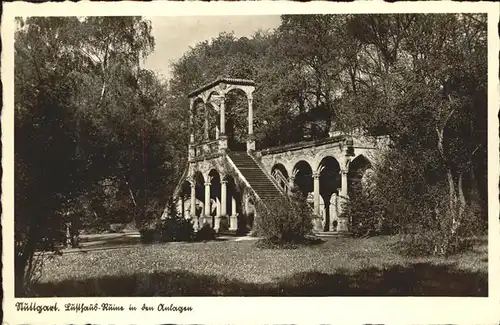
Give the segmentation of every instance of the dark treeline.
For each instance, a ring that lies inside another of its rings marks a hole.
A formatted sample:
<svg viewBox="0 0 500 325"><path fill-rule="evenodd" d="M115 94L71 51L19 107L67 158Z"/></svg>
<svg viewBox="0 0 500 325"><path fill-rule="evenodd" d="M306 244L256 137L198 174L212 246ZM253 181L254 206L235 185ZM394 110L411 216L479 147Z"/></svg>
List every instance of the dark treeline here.
<svg viewBox="0 0 500 325"><path fill-rule="evenodd" d="M134 222L138 225L161 214L186 163L188 135L188 92L220 76L255 80L258 86L254 95L255 127L260 148L326 137L331 130L390 136L393 147L379 166L391 166L374 181L376 195L365 200L376 200L383 218L393 220L395 230L422 220L453 211L441 227L445 233L456 234L473 204L486 207L487 71L486 15L410 14L405 15L304 15L282 16L281 25L274 31L259 31L249 38L223 33L211 40L198 43L172 65L172 78L168 81L141 67L140 62L155 49L150 22L139 17L33 18L19 20L15 40L15 184L16 286L24 284L25 270L36 268L33 253L40 242L54 243L66 221L80 222L80 227L104 229L112 222ZM237 92L228 95L228 131L235 142L245 138L246 100Z"/></svg>

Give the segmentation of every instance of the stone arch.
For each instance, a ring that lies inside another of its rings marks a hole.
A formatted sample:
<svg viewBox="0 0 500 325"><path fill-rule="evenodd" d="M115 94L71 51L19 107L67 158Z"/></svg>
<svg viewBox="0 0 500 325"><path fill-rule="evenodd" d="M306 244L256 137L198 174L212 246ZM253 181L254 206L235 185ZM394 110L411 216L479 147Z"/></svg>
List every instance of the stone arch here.
<svg viewBox="0 0 500 325"><path fill-rule="evenodd" d="M350 197L361 194L362 188L362 179L365 174L367 170L372 168L372 164L369 159L367 159L365 155L361 154L353 159L349 164L348 175L348 193Z"/></svg>
<svg viewBox="0 0 500 325"><path fill-rule="evenodd" d="M271 175L275 178L278 183L279 186L284 190L285 190L288 184L288 181L289 175L286 168L283 164L279 163L275 163L277 164L274 164L271 170ZM281 174L281 178L277 173L279 172Z"/></svg>
<svg viewBox="0 0 500 325"><path fill-rule="evenodd" d="M248 93L240 88L229 88L225 95L225 130L228 142L228 149L235 151L244 151L246 147L246 143L248 130Z"/></svg>
<svg viewBox="0 0 500 325"><path fill-rule="evenodd" d="M195 188L195 216L198 217L202 217L204 214L204 187L205 179L206 179L201 171L195 171L192 177L192 181L194 182Z"/></svg>
<svg viewBox="0 0 500 325"><path fill-rule="evenodd" d="M242 214L242 191L238 187L237 183L232 175L225 175L227 176L222 180L226 182L226 216L222 216L220 223L220 231L236 231L238 227L237 220Z"/></svg>
<svg viewBox="0 0 500 325"><path fill-rule="evenodd" d="M178 195L178 200L176 204L176 209L177 211L182 217L187 218L190 216L190 194L191 184L187 179L182 182Z"/></svg>
<svg viewBox="0 0 500 325"><path fill-rule="evenodd" d="M191 110L192 110L191 114L193 119L192 129L191 131L194 136L195 142L201 142L204 140L205 120L205 101L201 97L193 98L192 105Z"/></svg>
<svg viewBox="0 0 500 325"><path fill-rule="evenodd" d="M245 138L246 142L246 149L249 151L255 150L255 143L253 131L253 92L255 89L255 82L251 80L228 78L220 76L215 80L196 89L188 94L188 98L191 100L195 99L199 97L207 101L214 91L218 92L223 98L233 90L238 89L244 92L248 104L247 109L248 107L248 136ZM221 128L220 132L221 134L226 133L225 105L220 105L220 118L219 122ZM221 139L223 146L227 145L223 143L228 139ZM237 143L241 143L241 139L238 139ZM206 128L205 134L206 136L208 132ZM238 137L233 137L233 141ZM246 127L241 129L245 131ZM233 142L231 145L235 145Z"/></svg>
<svg viewBox="0 0 500 325"><path fill-rule="evenodd" d="M307 197L309 193L313 191L313 180L312 176L313 172L311 165L305 160L299 160L294 166L293 171L294 181L294 185L298 187L304 196Z"/></svg>
<svg viewBox="0 0 500 325"><path fill-rule="evenodd" d="M224 96L224 93L219 90L215 89L206 93L206 102L212 105L215 110L218 110L218 105L213 105L215 99L216 102L216 98L220 96Z"/></svg>
<svg viewBox="0 0 500 325"><path fill-rule="evenodd" d="M220 103L224 95L221 91L215 89L211 91L206 93L206 97L205 99L207 112L208 134L209 134L208 139L210 141L218 139L220 134Z"/></svg>
<svg viewBox="0 0 500 325"><path fill-rule="evenodd" d="M337 159L331 156L325 156L320 162L318 168L320 175L320 194L324 197L325 201L328 201L331 195L335 192L337 192L341 185L340 172L340 164Z"/></svg>
<svg viewBox="0 0 500 325"><path fill-rule="evenodd" d="M340 164L337 159L331 156L327 156L322 158L318 166L320 191L320 211L321 213L323 230L330 230L330 225L334 217L331 213L330 205L331 203L331 198L334 193L338 194L341 185L340 168Z"/></svg>
<svg viewBox="0 0 500 325"><path fill-rule="evenodd" d="M210 169L208 173L208 179L210 183L210 195L209 199L211 203L208 205L209 211L206 215L211 217L209 221L212 226L216 225L215 224L215 217L220 214L221 190L221 183L222 177L220 173L215 169Z"/></svg>

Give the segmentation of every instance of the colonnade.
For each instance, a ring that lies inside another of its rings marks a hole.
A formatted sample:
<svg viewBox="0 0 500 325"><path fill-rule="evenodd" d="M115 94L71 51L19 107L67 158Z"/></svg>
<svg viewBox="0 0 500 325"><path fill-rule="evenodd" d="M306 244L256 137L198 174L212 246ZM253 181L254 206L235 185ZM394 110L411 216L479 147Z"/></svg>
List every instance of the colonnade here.
<svg viewBox="0 0 500 325"><path fill-rule="evenodd" d="M342 169L339 171L340 179L340 188L329 195L328 200L324 200L325 210L328 201L329 208L328 212L329 218L329 224L326 230L333 231L348 231L348 221L339 217L342 212L343 205L349 198L348 189L349 191L348 174L348 169ZM313 183L312 189L313 199L313 214L318 217L321 215L320 206L321 205L320 198L321 195L320 190L320 181L321 173L318 171L314 171L311 176ZM288 179L288 188L290 189L297 185L294 176L290 176ZM324 227L322 223L317 220L314 223L314 228L318 231L322 231ZM333 220L337 221L337 226L333 225ZM331 179L325 179L326 182L334 180Z"/></svg>
<svg viewBox="0 0 500 325"><path fill-rule="evenodd" d="M220 182L220 197L215 197L216 213L214 219L213 227L215 231L219 231L221 218L228 217L229 225L229 231L236 231L238 227L237 196L237 194L233 188L232 191L228 191L228 181L223 178ZM201 214L198 216L196 213L196 182L193 180L190 181L190 216L193 221L193 225L196 231L206 224L212 224L212 213L213 209L212 200L212 181L209 177L209 181L204 182L204 197ZM231 202L230 214L229 216L227 210L228 202Z"/></svg>
<svg viewBox="0 0 500 325"><path fill-rule="evenodd" d="M226 131L226 95L231 91L237 89L244 92L246 96L248 105L248 114L247 118L248 122L247 151L251 151L255 150L255 140L253 126L253 92L255 88L253 81L240 79L227 79L223 78L217 80L212 86L204 90L192 92L189 97L190 101L190 116L189 120L191 132L190 131L189 151L191 159L195 158L196 154L195 146L201 144L195 143L195 129L196 105L201 101L204 105L204 120L203 127L204 139L196 139L200 142L209 142L209 133L212 131L215 133L219 151L227 150L228 142ZM209 118L209 106L212 104L219 115L219 125L215 126L215 130L210 131Z"/></svg>

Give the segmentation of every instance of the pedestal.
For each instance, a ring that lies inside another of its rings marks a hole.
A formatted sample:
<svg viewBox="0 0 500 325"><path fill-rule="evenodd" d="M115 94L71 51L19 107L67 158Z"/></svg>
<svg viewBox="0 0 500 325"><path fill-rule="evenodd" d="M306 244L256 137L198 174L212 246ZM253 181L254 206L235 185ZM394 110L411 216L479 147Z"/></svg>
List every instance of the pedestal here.
<svg viewBox="0 0 500 325"><path fill-rule="evenodd" d="M348 219L346 218L338 218L338 222L337 229L338 232L348 232L349 230L348 226L349 224Z"/></svg>
<svg viewBox="0 0 500 325"><path fill-rule="evenodd" d="M199 218L196 216L194 216L192 217L193 229L195 232L199 230L200 228L199 222Z"/></svg>
<svg viewBox="0 0 500 325"><path fill-rule="evenodd" d="M219 232L220 227L220 223L221 217L222 216L219 215L215 216L214 221L214 230L217 232Z"/></svg>
<svg viewBox="0 0 500 325"><path fill-rule="evenodd" d="M229 228L230 231L237 231L237 214L234 214L230 216L229 221L230 221Z"/></svg>
<svg viewBox="0 0 500 325"><path fill-rule="evenodd" d="M251 139L253 140L247 140L247 152L254 151L255 151L255 140Z"/></svg>
<svg viewBox="0 0 500 325"><path fill-rule="evenodd" d="M313 223L313 228L315 232L319 232L323 231L323 227L322 218L319 216L314 216Z"/></svg>

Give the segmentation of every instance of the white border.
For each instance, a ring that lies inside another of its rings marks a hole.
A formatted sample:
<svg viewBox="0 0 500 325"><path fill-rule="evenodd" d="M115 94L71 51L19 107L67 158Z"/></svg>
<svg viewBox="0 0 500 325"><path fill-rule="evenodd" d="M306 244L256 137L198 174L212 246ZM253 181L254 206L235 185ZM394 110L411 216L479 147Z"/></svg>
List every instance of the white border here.
<svg viewBox="0 0 500 325"><path fill-rule="evenodd" d="M212 3L188 2L184 3L159 1L150 3L129 2L111 3L47 3L41 4L19 3L5 3L2 21L2 73L4 104L2 115L2 140L3 144L2 163L4 170L2 182L3 191L2 200L3 256L4 322L10 324L94 323L99 324L119 323L129 324L190 323L207 324L224 323L253 324L258 323L278 324L290 323L297 324L342 323L427 324L431 323L478 324L498 324L500 320L500 253L500 238L498 188L499 142L498 133L499 127L497 115L499 102L498 61L499 45L497 27L500 6L490 3L432 2L387 3L364 1L352 3L337 3L315 2L305 3L279 2L218 2ZM194 311L180 314L173 312L151 312L147 314L135 312L52 313L23 313L14 311L14 303L20 299L13 299L13 253L14 231L13 212L14 200L13 159L14 153L13 74L13 33L15 16L59 16L114 15L171 16L206 15L248 15L318 13L403 13L408 12L422 13L441 12L487 12L489 40L488 93L489 116L488 147L489 229L489 298L412 298L343 297L321 298L252 298L248 297L198 298L185 297L177 298L81 298L73 299L53 298L22 299L26 302L37 301L41 303L58 302L59 306L69 301L77 303L109 302L126 305L130 302L137 304L148 303L155 306L161 302L193 306Z"/></svg>

